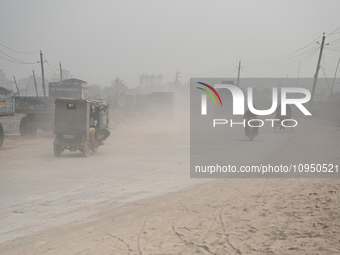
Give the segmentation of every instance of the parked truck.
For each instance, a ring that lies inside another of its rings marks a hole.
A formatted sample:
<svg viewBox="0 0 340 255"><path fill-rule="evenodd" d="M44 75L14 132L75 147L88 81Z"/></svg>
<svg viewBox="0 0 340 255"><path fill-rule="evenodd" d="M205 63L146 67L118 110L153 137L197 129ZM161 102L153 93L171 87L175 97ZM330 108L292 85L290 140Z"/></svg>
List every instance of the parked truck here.
<svg viewBox="0 0 340 255"><path fill-rule="evenodd" d="M16 97L16 113L25 113L25 117L22 118L20 124L20 133L23 137L28 134L33 135L33 136L37 134L37 130L42 130L46 132L53 132L54 126L54 121L55 107L54 100L57 98L70 98L83 99L87 98L88 92L88 83L82 80L73 78L57 82L49 82L49 95L47 98L41 97Z"/></svg>
<svg viewBox="0 0 340 255"><path fill-rule="evenodd" d="M15 104L14 97L12 96L0 96L0 117L14 115L15 109ZM0 149L4 141L4 130L3 126L0 121Z"/></svg>
<svg viewBox="0 0 340 255"><path fill-rule="evenodd" d="M25 116L21 118L20 125L20 133L23 137L28 134L35 136L38 129L48 132L53 129L54 103L54 98L34 97L16 97L15 100L16 109L15 110L16 113L25 113Z"/></svg>

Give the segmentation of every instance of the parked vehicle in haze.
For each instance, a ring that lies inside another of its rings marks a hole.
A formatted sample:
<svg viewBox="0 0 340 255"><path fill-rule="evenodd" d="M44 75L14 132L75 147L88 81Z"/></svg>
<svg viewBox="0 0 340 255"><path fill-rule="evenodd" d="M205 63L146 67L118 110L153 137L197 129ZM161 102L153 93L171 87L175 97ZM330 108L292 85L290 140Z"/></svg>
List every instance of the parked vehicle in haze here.
<svg viewBox="0 0 340 255"><path fill-rule="evenodd" d="M42 130L46 132L53 132L54 122L54 102L55 98L59 98L63 97L70 98L87 98L88 90L88 86L87 82L77 79L69 79L57 82L53 82L49 83L49 97L46 98L42 97L16 97L16 113L25 113L25 117L22 118L20 124L20 133L23 137L28 134L33 135L33 136L37 134L37 130Z"/></svg>

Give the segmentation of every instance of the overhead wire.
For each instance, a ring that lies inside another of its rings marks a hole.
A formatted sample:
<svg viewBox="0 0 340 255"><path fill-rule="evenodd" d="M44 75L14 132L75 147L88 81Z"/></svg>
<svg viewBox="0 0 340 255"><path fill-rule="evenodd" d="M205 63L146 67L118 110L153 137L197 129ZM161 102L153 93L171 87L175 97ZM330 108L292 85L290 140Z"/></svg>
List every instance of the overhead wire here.
<svg viewBox="0 0 340 255"><path fill-rule="evenodd" d="M243 68L242 73L250 73L254 74L258 76L264 76L259 73L265 71L270 71L275 73L275 75L280 74L288 75L289 74L300 66L300 69L306 65L319 49L319 45L313 45L319 37L319 36L306 45L296 50L284 55L264 61L256 63L250 63L242 60ZM223 76L233 74L238 70L234 67L232 71L231 69L226 67L224 68L213 71L198 74L200 75L209 74L213 74L218 75L218 73L223 72ZM228 66L229 67L234 65L239 62L236 62ZM231 72L227 73L228 69ZM265 75L269 77L271 76Z"/></svg>
<svg viewBox="0 0 340 255"><path fill-rule="evenodd" d="M13 60L10 60L6 58L1 57L4 59L10 61L14 63L25 64L35 64L38 62L26 62L12 57L4 52L0 50L1 53L8 57L12 59Z"/></svg>
<svg viewBox="0 0 340 255"><path fill-rule="evenodd" d="M340 27L338 27L338 28L333 31L333 32L328 34L328 36L330 36L334 34L338 34L336 33L335 32L340 29ZM340 33L339 31L338 33Z"/></svg>
<svg viewBox="0 0 340 255"><path fill-rule="evenodd" d="M43 57L48 65L51 71L52 72L50 72L46 70L44 70L48 73L49 77L56 73L58 69L58 64L53 67L52 66L49 62L45 56L44 54Z"/></svg>
<svg viewBox="0 0 340 255"><path fill-rule="evenodd" d="M220 76L217 77L219 77L223 78L221 77L227 77L232 74L237 72L237 69L234 70L229 73L225 74L224 74Z"/></svg>
<svg viewBox="0 0 340 255"><path fill-rule="evenodd" d="M15 63L20 64L20 62L11 60L0 56L0 58L8 61L11 62Z"/></svg>
<svg viewBox="0 0 340 255"><path fill-rule="evenodd" d="M271 63L273 61L280 61L285 58L294 54L308 47L314 43L315 43L315 42L319 37L318 35L318 37L314 39L309 43L303 47L301 48L286 54L282 55L278 57L267 60L261 62L255 63L248 63L250 64L259 65L265 63L269 63L267 62Z"/></svg>
<svg viewBox="0 0 340 255"><path fill-rule="evenodd" d="M226 71L233 66L239 62L235 62L223 68L216 70L202 73L198 73L192 74L190 75L196 75L194 76L199 75L203 75L215 73L224 71L222 72L225 72Z"/></svg>
<svg viewBox="0 0 340 255"><path fill-rule="evenodd" d="M19 51L14 50L8 47L1 43L0 44L0 45L6 48L7 49L17 53L24 54L34 54L38 52L40 51L29 52L27 53Z"/></svg>
<svg viewBox="0 0 340 255"><path fill-rule="evenodd" d="M320 68L321 69L325 79L328 87L329 87L330 90L331 88L331 87L328 81L328 79L325 73L323 68L322 67L321 65Z"/></svg>
<svg viewBox="0 0 340 255"><path fill-rule="evenodd" d="M298 63L300 62L300 70L302 66L303 67L316 52L318 48L317 47L313 47L313 48L307 50L297 55L293 56L290 57L285 60L277 61L272 63L268 63L264 65L259 65L257 66L254 64L247 65L247 62L245 62L244 68L243 72L250 69L257 73L263 71L267 71L276 72L275 75L278 73L284 73L285 75L295 69L299 65ZM296 59L299 58L301 59ZM280 71L275 71L278 70Z"/></svg>
<svg viewBox="0 0 340 255"><path fill-rule="evenodd" d="M266 68L269 66L271 66L286 62L287 61L294 60L294 59L314 51L319 48L316 46L314 46L314 47L307 50L299 54L290 56L288 58L288 56L284 59L277 59L270 61L272 62L266 61L260 63L254 64L256 63L249 63L249 66L252 66L252 68Z"/></svg>

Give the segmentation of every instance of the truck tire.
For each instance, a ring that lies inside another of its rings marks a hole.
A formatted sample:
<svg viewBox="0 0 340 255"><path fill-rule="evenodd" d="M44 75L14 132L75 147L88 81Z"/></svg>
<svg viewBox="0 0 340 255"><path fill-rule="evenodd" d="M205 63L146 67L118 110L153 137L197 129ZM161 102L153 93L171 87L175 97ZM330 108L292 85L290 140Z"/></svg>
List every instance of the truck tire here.
<svg viewBox="0 0 340 255"><path fill-rule="evenodd" d="M25 117L23 117L20 122L20 132L21 136L25 136L27 133L27 118Z"/></svg>
<svg viewBox="0 0 340 255"><path fill-rule="evenodd" d="M54 153L56 157L59 157L61 155L62 151L63 151L61 146L59 145L54 145Z"/></svg>
<svg viewBox="0 0 340 255"><path fill-rule="evenodd" d="M87 142L85 146L84 146L82 150L83 152L83 156L86 157L90 156L91 152L91 146L89 142Z"/></svg>
<svg viewBox="0 0 340 255"><path fill-rule="evenodd" d="M1 123L0 124L0 149L3 144L4 140L4 129Z"/></svg>

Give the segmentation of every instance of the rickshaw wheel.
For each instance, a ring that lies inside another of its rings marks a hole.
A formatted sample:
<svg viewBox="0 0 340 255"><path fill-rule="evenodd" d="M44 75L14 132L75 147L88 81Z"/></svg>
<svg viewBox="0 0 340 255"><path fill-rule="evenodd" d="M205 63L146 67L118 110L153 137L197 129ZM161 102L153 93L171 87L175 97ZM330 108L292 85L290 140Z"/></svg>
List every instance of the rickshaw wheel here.
<svg viewBox="0 0 340 255"><path fill-rule="evenodd" d="M4 141L4 129L1 123L0 124L0 149Z"/></svg>
<svg viewBox="0 0 340 255"><path fill-rule="evenodd" d="M91 152L91 146L89 142L87 142L85 146L83 148L83 156L86 157L90 156Z"/></svg>
<svg viewBox="0 0 340 255"><path fill-rule="evenodd" d="M61 155L62 151L62 150L61 146L57 145L54 145L54 153L56 157L59 157Z"/></svg>

